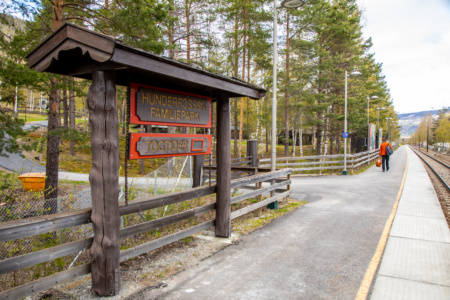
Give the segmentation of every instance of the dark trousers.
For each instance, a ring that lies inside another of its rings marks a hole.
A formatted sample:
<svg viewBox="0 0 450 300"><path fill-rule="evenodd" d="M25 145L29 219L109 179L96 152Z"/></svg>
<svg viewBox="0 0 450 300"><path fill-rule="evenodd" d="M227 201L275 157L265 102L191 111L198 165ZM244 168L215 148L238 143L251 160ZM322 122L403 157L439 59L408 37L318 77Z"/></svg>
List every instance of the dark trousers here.
<svg viewBox="0 0 450 300"><path fill-rule="evenodd" d="M385 171L385 170L389 170L389 156L387 155L383 155L382 158L382 170Z"/></svg>

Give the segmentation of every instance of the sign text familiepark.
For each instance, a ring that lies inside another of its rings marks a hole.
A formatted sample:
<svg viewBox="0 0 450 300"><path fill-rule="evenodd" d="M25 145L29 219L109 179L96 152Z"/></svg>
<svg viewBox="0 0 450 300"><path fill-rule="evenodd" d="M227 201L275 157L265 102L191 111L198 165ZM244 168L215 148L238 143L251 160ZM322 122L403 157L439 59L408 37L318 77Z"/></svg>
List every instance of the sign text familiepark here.
<svg viewBox="0 0 450 300"><path fill-rule="evenodd" d="M135 83L130 83L130 124L160 125L175 126L183 126L211 128L211 98L199 95L192 94L144 85Z"/></svg>

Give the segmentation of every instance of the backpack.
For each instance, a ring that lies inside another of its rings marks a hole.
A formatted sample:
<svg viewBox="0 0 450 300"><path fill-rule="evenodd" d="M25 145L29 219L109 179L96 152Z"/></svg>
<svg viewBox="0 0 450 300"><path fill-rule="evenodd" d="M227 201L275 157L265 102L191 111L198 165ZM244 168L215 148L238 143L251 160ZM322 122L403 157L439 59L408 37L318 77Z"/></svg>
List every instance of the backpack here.
<svg viewBox="0 0 450 300"><path fill-rule="evenodd" d="M392 148L388 145L386 147L386 155L390 156L391 154L392 156L393 152Z"/></svg>

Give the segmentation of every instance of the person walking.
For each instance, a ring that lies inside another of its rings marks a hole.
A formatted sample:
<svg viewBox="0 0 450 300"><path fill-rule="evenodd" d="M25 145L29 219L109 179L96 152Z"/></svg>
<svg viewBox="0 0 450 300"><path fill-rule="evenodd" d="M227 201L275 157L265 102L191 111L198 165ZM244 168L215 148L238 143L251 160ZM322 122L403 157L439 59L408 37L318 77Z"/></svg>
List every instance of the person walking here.
<svg viewBox="0 0 450 300"><path fill-rule="evenodd" d="M389 171L389 157L392 153L393 152L392 147L388 139L384 139L384 142L380 145L379 156L382 157L382 168L383 172L388 171ZM390 149L387 149L387 147L390 147Z"/></svg>

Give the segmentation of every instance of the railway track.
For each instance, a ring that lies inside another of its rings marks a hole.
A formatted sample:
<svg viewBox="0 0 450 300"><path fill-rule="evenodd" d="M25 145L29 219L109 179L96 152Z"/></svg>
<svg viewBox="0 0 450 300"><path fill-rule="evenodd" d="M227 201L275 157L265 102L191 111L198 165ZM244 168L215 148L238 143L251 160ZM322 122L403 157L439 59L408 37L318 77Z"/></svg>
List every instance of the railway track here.
<svg viewBox="0 0 450 300"><path fill-rule="evenodd" d="M413 147L409 147L419 156L426 166L427 171L435 188L438 197L441 203L441 205L449 226L450 228L450 166L448 163L434 157L428 154Z"/></svg>

